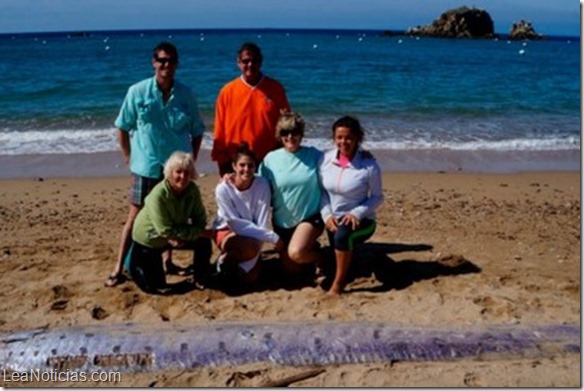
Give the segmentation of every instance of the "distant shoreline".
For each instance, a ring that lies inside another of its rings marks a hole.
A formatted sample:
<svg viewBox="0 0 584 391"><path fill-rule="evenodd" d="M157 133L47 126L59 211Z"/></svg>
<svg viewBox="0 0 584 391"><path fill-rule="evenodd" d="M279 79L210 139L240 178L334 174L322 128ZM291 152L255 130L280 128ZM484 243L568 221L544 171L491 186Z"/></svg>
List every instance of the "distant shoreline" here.
<svg viewBox="0 0 584 391"><path fill-rule="evenodd" d="M34 32L24 32L0 33L0 39L12 39L18 37L58 37L81 38L108 35L119 36L140 34L147 35L167 34L182 35L201 33L211 33L215 34L220 33L231 34L235 32L256 33L290 33L313 34L317 33L328 34L332 33L345 34L366 34L382 36L389 38L399 36L410 36L406 30L382 29L349 29L327 28L282 28L200 28L152 29L82 30ZM544 40L558 41L567 40L580 41L580 36L549 35L545 35ZM474 39L486 40L499 39L508 39L509 33L496 33L493 38L471 38ZM440 38L443 39L464 39L462 38ZM427 38L435 38L440 39L439 37L424 37Z"/></svg>

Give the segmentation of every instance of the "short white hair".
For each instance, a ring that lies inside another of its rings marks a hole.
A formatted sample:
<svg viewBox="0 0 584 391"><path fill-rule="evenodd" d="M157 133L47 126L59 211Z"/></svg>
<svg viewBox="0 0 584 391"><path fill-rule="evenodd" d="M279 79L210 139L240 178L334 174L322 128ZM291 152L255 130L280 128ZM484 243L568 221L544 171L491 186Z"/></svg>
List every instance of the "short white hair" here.
<svg viewBox="0 0 584 391"><path fill-rule="evenodd" d="M189 180L193 180L196 175L194 160L192 154L181 151L174 151L169 158L165 163L163 172L165 179L169 179L170 176L173 170L180 168L186 171L189 176Z"/></svg>

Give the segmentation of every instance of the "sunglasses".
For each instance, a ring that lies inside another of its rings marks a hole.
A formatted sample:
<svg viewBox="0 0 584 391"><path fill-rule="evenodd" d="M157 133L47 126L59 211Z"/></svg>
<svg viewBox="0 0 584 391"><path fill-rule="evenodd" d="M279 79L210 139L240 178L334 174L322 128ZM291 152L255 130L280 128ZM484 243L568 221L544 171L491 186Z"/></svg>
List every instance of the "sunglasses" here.
<svg viewBox="0 0 584 391"><path fill-rule="evenodd" d="M240 57L239 61L244 64L247 65L254 63L252 64L258 64L261 62L257 59L251 59L249 58L245 59L241 59Z"/></svg>
<svg viewBox="0 0 584 391"><path fill-rule="evenodd" d="M280 132L280 137L286 137L290 135L293 136L299 136L303 133L297 130L283 130L281 131Z"/></svg>
<svg viewBox="0 0 584 391"><path fill-rule="evenodd" d="M177 60L173 58L169 57L154 57L155 61L163 65L169 64L174 65L177 63Z"/></svg>

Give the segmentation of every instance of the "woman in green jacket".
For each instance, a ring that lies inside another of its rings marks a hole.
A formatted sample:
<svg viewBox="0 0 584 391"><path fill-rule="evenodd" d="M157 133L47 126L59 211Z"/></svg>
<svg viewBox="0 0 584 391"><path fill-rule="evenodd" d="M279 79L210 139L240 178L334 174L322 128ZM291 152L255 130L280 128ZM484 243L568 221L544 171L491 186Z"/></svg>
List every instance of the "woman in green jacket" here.
<svg viewBox="0 0 584 391"><path fill-rule="evenodd" d="M133 225L132 238L132 243L125 262L131 277L142 290L153 293L167 287L162 260L162 253L169 249L187 249L194 250L193 266L196 279L201 279L208 268L212 250L209 231L205 230L207 219L205 210L198 187L193 181L195 177L195 167L192 155L181 151L177 151L171 155L164 167L164 180L157 184L146 198L144 206L138 214Z"/></svg>

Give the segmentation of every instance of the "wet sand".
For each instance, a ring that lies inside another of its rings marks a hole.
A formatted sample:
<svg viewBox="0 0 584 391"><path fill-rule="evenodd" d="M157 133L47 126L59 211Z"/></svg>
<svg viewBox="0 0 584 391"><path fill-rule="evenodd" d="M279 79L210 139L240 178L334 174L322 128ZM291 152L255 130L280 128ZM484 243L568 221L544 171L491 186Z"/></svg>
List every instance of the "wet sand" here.
<svg viewBox="0 0 584 391"><path fill-rule="evenodd" d="M480 151L430 150L402 150L396 151L372 150L382 170L389 172L456 172L479 173L512 173L542 171L580 171L580 150L556 151ZM129 171L123 163L120 152L110 152L67 154L17 155L0 155L0 179L37 178L91 178L125 176ZM216 165L211 160L209 150L202 149L197 160L197 168L200 173L213 174L217 172Z"/></svg>

